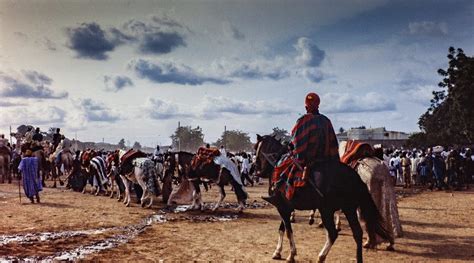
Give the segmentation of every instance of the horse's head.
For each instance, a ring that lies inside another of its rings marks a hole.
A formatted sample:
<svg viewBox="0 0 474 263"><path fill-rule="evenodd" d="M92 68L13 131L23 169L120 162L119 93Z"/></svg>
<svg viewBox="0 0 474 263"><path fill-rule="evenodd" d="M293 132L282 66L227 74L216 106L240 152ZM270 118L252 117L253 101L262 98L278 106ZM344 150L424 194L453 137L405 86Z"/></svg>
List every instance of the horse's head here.
<svg viewBox="0 0 474 263"><path fill-rule="evenodd" d="M282 155L288 151L287 147L274 137L269 135L261 136L257 134L257 143L253 146L256 151L256 162L255 164L257 172L257 176L265 178L271 177L274 168Z"/></svg>

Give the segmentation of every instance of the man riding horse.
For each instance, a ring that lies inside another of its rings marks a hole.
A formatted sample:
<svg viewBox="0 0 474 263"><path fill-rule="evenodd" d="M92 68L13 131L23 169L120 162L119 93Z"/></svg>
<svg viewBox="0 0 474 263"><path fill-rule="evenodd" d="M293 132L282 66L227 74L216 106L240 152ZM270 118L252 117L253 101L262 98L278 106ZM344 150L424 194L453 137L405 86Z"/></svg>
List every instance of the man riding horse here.
<svg viewBox="0 0 474 263"><path fill-rule="evenodd" d="M285 193L288 199L291 199L295 187L299 187L305 184L307 174L314 169L318 170L323 167L332 162L337 162L339 158L337 138L330 120L324 115L319 113L320 97L315 93L309 93L305 99L305 106L307 113L298 119L292 131L291 151L288 155L284 156L275 169L273 176L273 182L276 184L274 189L286 191ZM325 184L324 173L318 179L316 177L318 188Z"/></svg>

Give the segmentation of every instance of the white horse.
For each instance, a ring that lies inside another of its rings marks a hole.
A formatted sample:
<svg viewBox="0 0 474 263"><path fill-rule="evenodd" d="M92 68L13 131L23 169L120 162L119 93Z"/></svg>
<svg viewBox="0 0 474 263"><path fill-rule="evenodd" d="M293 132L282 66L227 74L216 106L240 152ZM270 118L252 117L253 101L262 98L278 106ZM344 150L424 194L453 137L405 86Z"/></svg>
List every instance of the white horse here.
<svg viewBox="0 0 474 263"><path fill-rule="evenodd" d="M153 204L154 200L154 196L151 188L153 183L156 182L156 191L160 191L159 186L157 180L161 178L163 170L163 166L160 162L155 165L151 159L145 158L136 158L133 162L133 168L131 172L125 175L120 172L120 176L124 184L125 188L124 203L127 207L130 206L131 197L130 192L131 187L130 183L135 183L139 184L143 191L141 199L141 206L143 207L150 208ZM126 152L120 149L119 154L120 159ZM148 205L145 205L145 200L150 199Z"/></svg>

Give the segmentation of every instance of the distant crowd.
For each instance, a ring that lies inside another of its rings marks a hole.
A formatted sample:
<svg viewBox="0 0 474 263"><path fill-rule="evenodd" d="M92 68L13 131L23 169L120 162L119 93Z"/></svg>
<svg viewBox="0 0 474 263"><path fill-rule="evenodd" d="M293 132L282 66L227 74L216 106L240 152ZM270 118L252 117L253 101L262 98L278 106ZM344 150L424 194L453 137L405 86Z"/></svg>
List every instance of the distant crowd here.
<svg viewBox="0 0 474 263"><path fill-rule="evenodd" d="M474 156L469 148L464 147L460 149L448 148L446 149L440 145L433 148L405 150L400 149L392 150L385 150L383 157L384 161L388 167L393 180L396 185L402 185L406 188L414 186L425 186L430 189L446 190L450 189L459 190L469 187L469 184L473 182L474 170Z"/></svg>

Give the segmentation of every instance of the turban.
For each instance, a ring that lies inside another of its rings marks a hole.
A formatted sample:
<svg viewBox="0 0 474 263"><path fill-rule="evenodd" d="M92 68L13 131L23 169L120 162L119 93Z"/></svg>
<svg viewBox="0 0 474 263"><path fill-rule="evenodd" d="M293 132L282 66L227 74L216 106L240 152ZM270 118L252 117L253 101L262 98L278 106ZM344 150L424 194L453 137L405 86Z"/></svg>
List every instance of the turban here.
<svg viewBox="0 0 474 263"><path fill-rule="evenodd" d="M306 95L305 100L305 105L308 112L315 112L318 110L320 102L320 100L319 96L315 93L310 93Z"/></svg>

